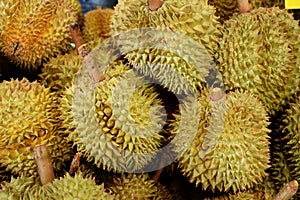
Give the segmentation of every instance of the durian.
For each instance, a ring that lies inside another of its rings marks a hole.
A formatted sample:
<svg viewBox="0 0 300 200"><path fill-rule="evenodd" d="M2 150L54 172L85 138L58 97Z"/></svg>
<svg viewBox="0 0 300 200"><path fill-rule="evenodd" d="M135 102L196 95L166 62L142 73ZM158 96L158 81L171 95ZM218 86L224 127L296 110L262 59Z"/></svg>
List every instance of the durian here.
<svg viewBox="0 0 300 200"><path fill-rule="evenodd" d="M195 0L185 0L181 1L169 0L163 0L163 3L162 7L155 11L150 11L147 0L120 0L115 7L115 11L111 19L112 23L111 27L113 35L122 32L138 28L146 28L148 27L162 29L166 29L186 35L192 38L202 46L206 48L211 55L216 51L220 35L219 29L220 25L215 14L215 8L207 4L207 0L203 1Z"/></svg>
<svg viewBox="0 0 300 200"><path fill-rule="evenodd" d="M253 10L248 14L244 14L238 15L225 22L222 31L223 37L219 45L219 51L215 56L218 61L219 70L223 75L223 80L227 90L233 90L238 88L250 91L260 99L266 107L268 113L272 115L282 110L285 105L290 101L299 89L300 60L299 49L300 45L299 41L300 31L298 24L286 10L281 10L278 8L274 7L272 8L261 8Z"/></svg>
<svg viewBox="0 0 300 200"><path fill-rule="evenodd" d="M71 151L71 146L66 139L66 135L62 132L60 127L61 125L58 117L60 113L57 107L57 99L55 94L50 92L50 89L45 87L36 81L30 83L25 77L22 80L14 79L0 83L0 119L0 165L8 170L16 174L35 175L37 174L37 167L34 158L33 148L37 145L44 144L47 146L52 158L53 165L56 172L63 169L65 162L69 160Z"/></svg>
<svg viewBox="0 0 300 200"><path fill-rule="evenodd" d="M154 88L150 85L140 86L141 78L136 77L127 64L123 64L122 61L117 61L105 72L106 79L100 83L94 95L94 105L97 121L95 125L90 123L91 118L87 115L80 117L80 119L84 118L90 124L89 126L77 124L73 117L74 109L84 109L87 107L86 102L75 107L72 89L67 90L62 100L62 117L66 126L66 130L69 134L69 138L77 144L78 150L85 153L89 160L94 160L99 167L102 163L104 168L117 170L121 171L126 170L133 171L141 169L144 165L148 163L153 156L146 154L157 150L163 137L159 133L165 114L157 93L155 93ZM122 102L126 97L126 93L130 97L127 102ZM124 108L125 103L129 103L128 110ZM153 130L158 130L158 133L152 133ZM114 103L118 102L120 107ZM136 89L132 94L128 91L134 91ZM153 127L151 129L146 127Z"/></svg>
<svg viewBox="0 0 300 200"><path fill-rule="evenodd" d="M208 190L226 192L231 191L236 192L248 189L263 181L266 175L265 171L269 166L269 144L268 116L262 103L249 92L243 92L235 91L226 95L226 105L219 104L221 107L217 110L212 111L212 104L204 92L199 98L199 124L197 133L192 143L188 149L179 160L179 166L182 170L183 174L189 178L190 182L195 182L196 186L201 186L204 190ZM223 132L220 134L213 147L204 157L201 154L201 150L205 137L209 130L213 131L219 131ZM218 113L219 119L216 118L212 120L222 120L221 110L226 108L225 119L222 127L214 127L210 125L212 117L212 112ZM177 119L174 123L175 127L182 122ZM181 148L179 145L175 150Z"/></svg>
<svg viewBox="0 0 300 200"><path fill-rule="evenodd" d="M71 49L71 35L69 30L69 26L71 23L78 22L82 16L81 7L80 3L76 0L37 0L23 0L19 1L5 0L1 2L0 22L1 26L0 31L0 51L12 61L23 67L34 69L41 65L45 61L59 53L67 51Z"/></svg>
<svg viewBox="0 0 300 200"><path fill-rule="evenodd" d="M118 200L136 199L137 200L169 200L174 199L172 195L162 184L158 184L151 180L148 174L122 174L120 178L115 178L114 180L114 184L108 188L114 194L118 194Z"/></svg>
<svg viewBox="0 0 300 200"><path fill-rule="evenodd" d="M287 111L285 117L284 121L283 119L284 125L283 131L284 137L282 141L284 145L283 147L284 151L284 155L286 159L286 163L290 173L290 180L286 181L287 182L292 180L296 180L300 183L300 173L299 169L300 159L300 150L299 152L300 146L300 96L298 95L294 102L290 103L290 106ZM297 195L300 195L299 191Z"/></svg>
<svg viewBox="0 0 300 200"><path fill-rule="evenodd" d="M82 34L83 38L86 43L94 41L100 41L111 36L111 30L110 25L111 21L111 17L115 11L111 8L107 8L103 9L100 7L96 8L98 9L91 10L84 14L84 22Z"/></svg>
<svg viewBox="0 0 300 200"><path fill-rule="evenodd" d="M62 94L66 88L70 87L72 84L75 78L77 72L81 66L82 64L82 58L78 55L77 55L76 51L73 51L67 54L60 54L55 57L50 58L48 62L43 65L42 69L42 73L39 74L39 75L41 79L41 83L47 87L50 87L52 91L54 91L58 94Z"/></svg>

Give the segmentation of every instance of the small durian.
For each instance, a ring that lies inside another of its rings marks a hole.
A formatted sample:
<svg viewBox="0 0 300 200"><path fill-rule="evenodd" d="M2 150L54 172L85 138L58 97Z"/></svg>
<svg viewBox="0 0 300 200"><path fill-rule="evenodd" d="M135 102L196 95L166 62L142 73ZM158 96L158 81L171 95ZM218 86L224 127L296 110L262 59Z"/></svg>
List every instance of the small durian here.
<svg viewBox="0 0 300 200"><path fill-rule="evenodd" d="M195 40L200 45L206 48L209 53L213 55L217 48L220 36L220 33L218 29L220 25L215 14L215 7L208 5L207 0L185 0L181 1L171 0L163 0L163 5L156 10L152 11L149 7L148 0L120 0L115 7L115 11L111 19L112 23L111 27L113 35L126 31L138 28L147 28L147 27L172 30L174 32L181 33Z"/></svg>
<svg viewBox="0 0 300 200"><path fill-rule="evenodd" d="M85 13L84 16L84 22L82 34L85 43L91 42L96 40L97 41L105 39L111 36L111 30L110 26L111 22L111 16L113 15L114 11L112 8L108 8L102 9L100 6L96 8L98 9L91 10Z"/></svg>
<svg viewBox="0 0 300 200"><path fill-rule="evenodd" d="M221 106L218 110L213 111L219 114L213 118L212 112L212 103L204 92L199 98L199 126L195 137L192 143L188 149L178 161L183 174L188 177L190 182L195 182L196 186L202 187L204 190L208 190L224 192L236 192L248 189L263 181L266 174L265 170L269 167L269 141L268 116L263 105L255 96L248 92L242 92L237 91L226 94L226 105ZM221 133L216 140L212 149L203 156L201 150L208 131L216 132L221 130ZM222 117L226 119L221 127L210 126L212 120L222 121ZM176 120L173 125L178 127L182 121ZM225 109L225 117L221 113L221 109ZM175 148L175 151L180 151L180 146ZM173 130L177 130L175 127Z"/></svg>
<svg viewBox="0 0 300 200"><path fill-rule="evenodd" d="M130 199L141 200L170 200L174 199L172 194L170 194L170 193L166 187L161 184L157 183L150 179L149 175L147 174L121 174L121 178L115 178L114 180L114 184L109 187L109 189L113 194L117 194L118 196L117 200L126 200Z"/></svg>
<svg viewBox="0 0 300 200"><path fill-rule="evenodd" d="M266 107L268 113L272 115L282 110L286 104L290 101L299 89L300 59L299 51L300 45L300 29L297 21L294 20L292 15L286 10L282 10L276 7L270 8L264 8L253 9L250 13L238 15L225 22L221 29L223 36L219 44L219 51L214 55L218 62L219 71L222 73L225 87L229 91L237 88L249 91L258 97Z"/></svg>
<svg viewBox="0 0 300 200"><path fill-rule="evenodd" d="M93 160L98 167L103 166L103 168L111 170L139 170L150 161L152 157L146 154L156 151L159 147L161 143L162 137L159 133L152 133L153 130L160 130L165 115L161 101L157 98L158 94L154 90L154 88L150 85L139 86L134 89L142 80L136 77L127 64L123 64L122 61L115 61L105 73L106 79L101 82L94 94L93 106L95 109L91 115L97 114L97 124L92 124L87 114L79 118L85 120L90 126L77 125L74 119L74 109L83 109L88 106L84 103L79 102L75 106L72 96L75 94L72 88L67 89L61 100L62 104L61 108L63 124L65 124L66 131L69 135L69 139L77 145L78 150L82 152L87 156L89 161ZM130 102L123 102L127 94L132 95L128 100ZM117 97L120 108L116 105L116 99ZM126 111L126 103L130 104ZM132 91L136 90L132 94L128 91ZM146 127L152 127L151 129Z"/></svg>
<svg viewBox="0 0 300 200"><path fill-rule="evenodd" d="M20 66L32 69L35 69L51 57L71 49L70 43L72 42L69 26L72 23L78 22L82 16L81 5L78 0L23 0L19 1L13 0L5 0L1 2L0 22L1 26L0 31L0 51L12 61Z"/></svg>
<svg viewBox="0 0 300 200"><path fill-rule="evenodd" d="M71 86L75 78L77 72L81 66L82 64L82 59L79 55L78 56L76 51L73 51L67 54L60 54L55 57L50 58L48 62L43 65L41 74L38 75L41 79L41 83L46 87L50 87L52 91L54 91L57 93L61 94L67 88Z"/></svg>
<svg viewBox="0 0 300 200"><path fill-rule="evenodd" d="M50 92L50 88L45 87L36 81L30 83L25 77L22 80L14 79L0 83L0 154L0 166L5 168L15 174L37 175L37 166L35 162L33 148L38 145L43 144L47 146L52 158L53 165L56 172L63 169L65 166L65 162L70 159L71 145L67 142L65 133L61 131L60 127L61 125L58 117L60 113L57 107L57 98L55 94Z"/></svg>
<svg viewBox="0 0 300 200"><path fill-rule="evenodd" d="M63 177L58 178L60 179L56 179L50 184L43 186L48 190L47 194L47 198L51 200L79 199L86 200L84 199L93 200L115 200L116 198L115 196L107 192L104 187L104 184L100 185L96 185L95 181L91 178L85 178L81 175L76 173L74 177L73 177L68 174L67 174Z"/></svg>

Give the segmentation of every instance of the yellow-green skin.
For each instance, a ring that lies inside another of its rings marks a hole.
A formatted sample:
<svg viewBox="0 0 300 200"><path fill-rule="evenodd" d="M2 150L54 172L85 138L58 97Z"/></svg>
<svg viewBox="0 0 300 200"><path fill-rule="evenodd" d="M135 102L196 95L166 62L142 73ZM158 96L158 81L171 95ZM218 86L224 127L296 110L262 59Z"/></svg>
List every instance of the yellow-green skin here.
<svg viewBox="0 0 300 200"><path fill-rule="evenodd" d="M51 1L37 0L23 0L19 1L13 0L5 0L1 2L0 20L1 27L0 30L0 49L3 54L7 56L10 60L19 65L26 68L35 69L50 58L60 53L67 51L71 49L70 43L72 42L69 26L71 23L78 22L82 14L80 3L76 0L55 0Z"/></svg>
<svg viewBox="0 0 300 200"><path fill-rule="evenodd" d="M139 134L146 134L146 138L133 137L131 132L134 124L143 127L153 123L152 120L159 120L156 115L160 116L161 114L149 112L152 107L162 108L161 101L157 98L157 94L151 86L144 86L135 91L129 101L130 103L129 107L130 119L121 115L121 116L116 119L114 117L117 111L113 110L112 105L112 94L121 77L128 72L129 66L119 61L114 62L105 74L106 79L100 83L98 88L95 92L95 101L94 103L99 125L99 132L97 132L89 126L85 127L77 127L73 119L72 102L72 88L67 89L61 100L62 104L61 108L62 114L61 118L63 122L66 131L69 135L69 140L74 142L76 144L79 151L83 152L89 161L94 161L99 168L102 164L103 168L111 170L112 166L116 169L122 163L128 163L136 170L141 168L150 161L150 157L143 154L134 156L133 153L149 153L157 150L162 142L162 136L158 133L151 137L147 136L147 131L143 132L139 132ZM115 153L114 150L107 146L107 143L111 143L115 148L125 150L126 155L124 154L121 158L114 157ZM115 158L115 160L121 159L120 162L110 163L111 165L105 165L110 158ZM90 137L91 133L98 134L97 137ZM106 140L100 139L100 135L105 136ZM78 133L77 128L84 131Z"/></svg>
<svg viewBox="0 0 300 200"><path fill-rule="evenodd" d="M296 180L300 183L300 173L299 169L300 163L300 151L299 153L300 145L300 96L298 96L293 103L290 103L290 106L286 113L287 113L284 120L284 126L285 124L284 131L283 131L285 135L284 140L288 142L284 145L284 153L287 161L287 165L289 169L291 178L292 180ZM300 195L299 191L297 194Z"/></svg>
<svg viewBox="0 0 300 200"><path fill-rule="evenodd" d="M89 42L101 40L105 39L111 36L111 30L110 26L111 22L111 16L113 15L114 11L113 9L109 8L102 9L101 7L96 8L98 9L91 10L84 14L84 22L82 34L83 38L86 43Z"/></svg>
<svg viewBox="0 0 300 200"><path fill-rule="evenodd" d="M194 182L197 186L201 186L204 190L208 190L226 192L231 191L236 192L248 189L252 187L263 180L266 175L265 171L269 166L269 144L268 137L269 129L267 129L268 123L268 116L263 106L260 101L248 92L235 92L227 93L226 100L226 111L225 120L220 133L212 149L202 158L200 151L208 130L218 130L217 127L209 127L212 115L211 103L208 99L207 95L203 94L199 97L199 126L194 140L188 149L179 160L179 167L181 167L183 174L189 178L190 182ZM220 112L223 107L221 107L214 112ZM177 120L175 126L179 125L181 121ZM180 147L175 148L180 150Z"/></svg>
<svg viewBox="0 0 300 200"><path fill-rule="evenodd" d="M58 117L60 114L57 107L57 99L55 94L50 92L50 88L46 88L37 82L30 82L24 78L25 79L6 81L0 83L0 140L0 165L15 174L35 175L36 177L38 170L34 158L33 148L37 145L43 144L47 145L49 151L51 156L55 171L61 170L65 166L65 162L70 159L71 145L67 142L65 133L61 129L61 125Z"/></svg>
<svg viewBox="0 0 300 200"><path fill-rule="evenodd" d="M230 19L232 16L239 13L238 6L238 1L236 0L209 0L208 3L216 8L216 14L219 18L219 22L223 22ZM279 6L280 8L284 8L284 0L249 0L250 6L251 9L255 9L261 7L268 7Z"/></svg>
<svg viewBox="0 0 300 200"><path fill-rule="evenodd" d="M48 62L43 65L42 72L39 76L41 79L41 83L47 87L50 87L52 91L54 91L58 94L62 94L65 89L71 86L75 78L77 72L81 66L82 64L82 57L78 56L76 51L73 51L67 54L60 54L55 57L50 58Z"/></svg>
<svg viewBox="0 0 300 200"><path fill-rule="evenodd" d="M273 8L261 8L253 10L248 14L236 16L225 22L222 31L223 37L219 44L219 51L215 56L218 61L219 70L223 76L223 81L228 91L237 88L250 91L260 99L266 107L269 114L274 114L279 111L282 111L283 107L290 101L299 89L300 82L300 56L299 52L300 44L299 40L300 34L300 30L298 24L288 12L275 7Z"/></svg>
<svg viewBox="0 0 300 200"><path fill-rule="evenodd" d="M115 178L114 180L114 184L108 188L114 194L118 195L118 199L117 197L116 200L126 200L130 199L141 200L161 200L174 199L173 196L163 185L155 183L153 180L151 180L148 174L121 174L121 178Z"/></svg>
<svg viewBox="0 0 300 200"><path fill-rule="evenodd" d="M120 0L116 6L114 14L111 19L112 23L111 27L113 35L125 31L137 28L143 28L150 27L162 29L168 29L176 32L183 33L197 41L201 46L205 47L212 56L217 49L217 45L219 41L220 33L218 29L220 25L215 14L215 8L209 5L206 0L201 1L197 0L185 0L181 1L171 0L164 0L162 7L155 11L151 11L148 7L148 0Z"/></svg>

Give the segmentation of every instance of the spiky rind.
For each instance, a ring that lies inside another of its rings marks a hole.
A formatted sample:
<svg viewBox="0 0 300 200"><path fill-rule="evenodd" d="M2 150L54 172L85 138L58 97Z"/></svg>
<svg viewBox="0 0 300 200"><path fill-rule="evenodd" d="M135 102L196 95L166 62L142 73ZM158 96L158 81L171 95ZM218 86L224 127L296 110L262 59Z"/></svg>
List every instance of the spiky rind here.
<svg viewBox="0 0 300 200"><path fill-rule="evenodd" d="M84 24L82 33L84 41L86 42L90 42L96 40L102 39L102 40L111 36L111 30L110 26L111 22L111 16L113 15L114 11L113 9L109 8L102 9L101 7L97 7L97 9L92 10L85 13L84 18Z"/></svg>
<svg viewBox="0 0 300 200"><path fill-rule="evenodd" d="M46 87L50 87L51 89L52 90L60 94L66 89L66 88L71 86L73 82L77 72L81 66L82 64L82 58L78 55L77 55L76 51L73 51L67 54L60 54L55 57L50 58L48 62L43 65L42 72L39 76L41 79L41 83L45 85Z"/></svg>
<svg viewBox="0 0 300 200"><path fill-rule="evenodd" d="M137 28L141 28L150 27L164 29L170 29L175 32L183 33L192 38L202 46L203 46L212 54L216 51L220 33L218 29L220 25L215 14L215 8L207 4L207 1L189 0L180 1L168 0L163 1L163 6L155 11L151 11L148 7L148 0L120 0L116 6L114 15L112 17L112 30L114 34Z"/></svg>
<svg viewBox="0 0 300 200"><path fill-rule="evenodd" d="M249 14L236 16L225 22L222 28L223 38L220 43L219 51L216 55L219 65L219 69L223 76L224 82L228 90L239 88L250 91L258 97L266 106L268 113L273 114L283 109L283 106L287 104L296 93L299 87L299 62L299 36L300 30L297 23L293 18L286 10L282 10L275 8L261 8L253 10Z"/></svg>
<svg viewBox="0 0 300 200"><path fill-rule="evenodd" d="M179 161L179 165L182 169L183 174L189 178L190 182L195 182L196 185L201 185L205 190L222 191L231 191L235 192L251 188L256 184L262 181L266 174L265 171L269 166L269 146L268 137L269 129L267 129L268 123L268 116L261 102L251 94L247 92L237 92L230 92L226 98L226 114L224 123L222 127L222 133L216 141L213 147L203 159L200 155L200 151L206 134L209 129L218 129L209 126L212 113L211 106L207 96L203 94L199 99L199 107L200 111L198 131L192 144ZM225 109L221 107L213 112L222 112L218 109Z"/></svg>
<svg viewBox="0 0 300 200"><path fill-rule="evenodd" d="M15 80L5 81L0 84L0 103L1 107L0 114L1 119L0 124L0 160L1 166L6 167L6 169L18 174L23 173L31 175L37 175L37 166L34 159L33 149L36 145L45 144L48 148L51 155L55 171L63 168L64 164L70 157L71 149L65 138L66 135L59 129L60 123L58 118L59 112L57 108L57 99L54 93L51 93L49 88L46 88L37 82L30 82L24 78L21 80Z"/></svg>
<svg viewBox="0 0 300 200"><path fill-rule="evenodd" d="M79 2L75 0L36 1L30 0L14 1L6 0L1 2L5 9L0 14L0 21L2 25L0 33L0 49L9 59L23 67L30 68L35 68L51 57L59 53L66 51L70 49L71 35L69 31L69 26L71 23L78 22L81 15L81 7Z"/></svg>
<svg viewBox="0 0 300 200"><path fill-rule="evenodd" d="M151 199L156 200L173 199L172 195L169 192L163 185L155 183L153 180L151 180L148 174L122 174L120 178L115 178L114 181L114 185L109 188L110 192L111 190L113 194L118 194L118 200L125 200L129 199L146 200Z"/></svg>

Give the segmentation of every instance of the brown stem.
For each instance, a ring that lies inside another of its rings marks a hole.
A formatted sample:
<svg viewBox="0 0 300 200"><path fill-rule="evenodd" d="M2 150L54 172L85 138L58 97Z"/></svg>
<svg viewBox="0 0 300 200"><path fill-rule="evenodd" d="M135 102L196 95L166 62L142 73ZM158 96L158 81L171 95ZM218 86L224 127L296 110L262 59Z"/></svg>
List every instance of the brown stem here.
<svg viewBox="0 0 300 200"><path fill-rule="evenodd" d="M152 178L152 179L154 182L158 182L159 178L160 178L161 174L162 173L164 168L160 168L162 169L159 169L156 171L155 172Z"/></svg>
<svg viewBox="0 0 300 200"><path fill-rule="evenodd" d="M38 166L38 170L40 177L40 178L42 185L44 185L53 181L55 177L54 178L54 173L53 166L51 160L51 156L49 152L48 151L47 146L43 144L44 145L38 145L34 147L34 154L35 160Z"/></svg>
<svg viewBox="0 0 300 200"><path fill-rule="evenodd" d="M80 28L79 24L77 23L73 23L68 27L70 27L70 31L72 39L75 44L75 47L78 54L79 54L78 48L82 45L84 44L84 42Z"/></svg>
<svg viewBox="0 0 300 200"><path fill-rule="evenodd" d="M238 0L238 8L240 13L246 13L250 11L250 5L248 0Z"/></svg>
<svg viewBox="0 0 300 200"><path fill-rule="evenodd" d="M226 95L226 93L220 88L214 88L210 95L210 100L214 102L215 101L217 101L225 97Z"/></svg>
<svg viewBox="0 0 300 200"><path fill-rule="evenodd" d="M69 172L70 175L74 175L78 170L80 166L80 159L82 155L82 154L81 152L77 152L72 161L71 164Z"/></svg>
<svg viewBox="0 0 300 200"><path fill-rule="evenodd" d="M162 7L163 3L163 0L148 0L149 8L151 11L155 11Z"/></svg>
<svg viewBox="0 0 300 200"><path fill-rule="evenodd" d="M295 179L294 181L292 181L288 183L287 182L275 197L274 196L272 200L288 200L296 194L298 189L298 183Z"/></svg>

